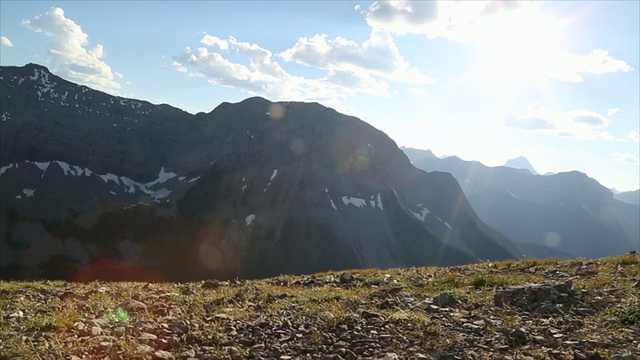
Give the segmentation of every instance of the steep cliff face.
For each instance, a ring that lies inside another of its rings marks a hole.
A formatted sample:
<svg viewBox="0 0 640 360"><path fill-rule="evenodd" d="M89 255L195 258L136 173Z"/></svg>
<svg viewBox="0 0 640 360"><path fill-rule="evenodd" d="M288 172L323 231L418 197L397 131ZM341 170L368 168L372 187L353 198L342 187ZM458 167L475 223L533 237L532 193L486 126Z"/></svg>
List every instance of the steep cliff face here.
<svg viewBox="0 0 640 360"><path fill-rule="evenodd" d="M397 145L383 133L360 120L314 103L273 103L261 98L251 98L236 104L223 103L210 113L191 115L176 108L112 96L64 81L36 64L20 68L5 67L0 71L1 93L0 223L2 276L11 277L102 277L92 264L107 259L112 266L136 267L154 272L159 278L186 280L209 277L260 277L284 273L305 273L332 269L466 263L480 259L502 259L514 256L514 247L503 237L486 226L475 216L455 179L446 173L426 173L413 167Z"/></svg>

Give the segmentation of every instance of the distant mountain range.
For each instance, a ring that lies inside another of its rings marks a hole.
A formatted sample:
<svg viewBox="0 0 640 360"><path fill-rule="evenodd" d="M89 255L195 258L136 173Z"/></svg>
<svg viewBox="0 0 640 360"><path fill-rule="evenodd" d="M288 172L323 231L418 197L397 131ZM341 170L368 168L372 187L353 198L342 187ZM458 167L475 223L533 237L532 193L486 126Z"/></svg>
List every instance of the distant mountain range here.
<svg viewBox="0 0 640 360"><path fill-rule="evenodd" d="M223 103L211 112L193 115L173 107L113 96L60 79L43 66L33 65L0 68L0 275L4 278L57 278L85 280L110 278L141 279L193 280L207 278L256 278L288 273L309 273L333 269L463 264L480 260L507 259L521 256L521 249L477 218L454 176L443 172L429 173L416 169L388 136L364 122L315 103L273 102L254 97L236 104Z"/></svg>
<svg viewBox="0 0 640 360"><path fill-rule="evenodd" d="M456 157L438 159L431 151L402 148L415 166L426 171L441 171L451 173L459 182L473 208L482 220L512 240L516 241L523 251L538 257L585 257L590 258L619 255L632 250L640 250L640 212L637 203L638 191L614 196L612 192L584 174L576 171L542 176L534 175L535 171L524 158L507 163L518 168L504 167L488 167L478 162L462 160ZM622 195L628 202L619 201Z"/></svg>
<svg viewBox="0 0 640 360"><path fill-rule="evenodd" d="M620 201L627 203L636 205L640 205L640 190L636 190L634 191L630 191L624 192L614 193L614 198Z"/></svg>

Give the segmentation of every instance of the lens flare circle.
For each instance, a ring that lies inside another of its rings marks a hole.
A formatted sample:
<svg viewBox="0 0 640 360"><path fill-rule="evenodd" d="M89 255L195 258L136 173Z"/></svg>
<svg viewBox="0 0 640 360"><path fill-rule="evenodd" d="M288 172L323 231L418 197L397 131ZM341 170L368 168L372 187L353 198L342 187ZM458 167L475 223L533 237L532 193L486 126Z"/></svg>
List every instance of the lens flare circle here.
<svg viewBox="0 0 640 360"><path fill-rule="evenodd" d="M201 243L198 249L198 257L201 264L207 268L213 270L221 268L223 265L223 258L221 253L217 247L211 244L207 243Z"/></svg>
<svg viewBox="0 0 640 360"><path fill-rule="evenodd" d="M546 246L550 247L555 248L559 246L562 240L562 239L561 235L556 232L550 231L546 232L543 236L543 242Z"/></svg>
<svg viewBox="0 0 640 360"><path fill-rule="evenodd" d="M278 120L283 119L286 113L286 110L284 106L280 104L275 103L270 105L267 113L270 119L274 120Z"/></svg>

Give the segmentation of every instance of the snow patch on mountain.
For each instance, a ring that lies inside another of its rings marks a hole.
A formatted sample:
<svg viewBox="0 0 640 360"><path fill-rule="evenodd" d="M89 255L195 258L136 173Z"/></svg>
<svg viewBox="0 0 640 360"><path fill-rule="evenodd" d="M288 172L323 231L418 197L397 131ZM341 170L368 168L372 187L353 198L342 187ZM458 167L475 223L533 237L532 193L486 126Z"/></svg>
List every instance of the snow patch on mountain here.
<svg viewBox="0 0 640 360"><path fill-rule="evenodd" d="M127 187L126 192L129 193L135 193L135 191L136 185L139 189L141 184L138 183L126 177L120 177L120 178L122 181L123 185L124 185Z"/></svg>
<svg viewBox="0 0 640 360"><path fill-rule="evenodd" d="M82 168L76 165L72 166L65 162L61 161L53 161L58 164L63 171L65 175L79 176L86 175L84 176L89 176L93 174L93 172L87 168ZM46 167L44 169L36 164L41 170L46 171ZM46 165L48 168L48 164Z"/></svg>
<svg viewBox="0 0 640 360"><path fill-rule="evenodd" d="M117 184L119 185L120 184L118 176L110 173L102 175L97 175L106 183L110 182L108 181L113 181Z"/></svg>
<svg viewBox="0 0 640 360"><path fill-rule="evenodd" d="M152 189L152 186L166 182L168 180L177 176L175 173L165 171L163 166L160 170L158 177L155 181L144 184L136 181L124 176L119 176L111 173L103 174L94 174L90 169L81 167L76 165L71 165L63 161L40 162L24 161L25 163L36 166L42 173L42 179L52 162L57 164L63 172L65 176L91 176L96 175L106 183L112 182L118 186L122 186L121 191L131 194L138 192L148 195L157 202L161 199L165 199L174 191L166 188ZM11 169L19 167L19 163L12 163L0 168L0 175L4 174ZM33 196L33 189L24 189L22 193L15 198L22 199L24 194L28 197ZM199 176L186 182L191 183L199 179ZM188 178L181 176L177 178L182 182ZM110 191L114 196L116 191Z"/></svg>
<svg viewBox="0 0 640 360"><path fill-rule="evenodd" d="M50 162L34 162L34 163L44 174L48 168L50 164Z"/></svg>
<svg viewBox="0 0 640 360"><path fill-rule="evenodd" d="M250 224L255 220L256 216L253 214L249 214L245 219L246 226L252 225Z"/></svg>
<svg viewBox="0 0 640 360"><path fill-rule="evenodd" d="M34 75L30 77L31 80L38 81L39 79L38 89L37 93L39 97L39 100L42 100L42 96L49 91L51 96L56 96L52 89L57 84L50 82L48 73L41 69L34 69Z"/></svg>
<svg viewBox="0 0 640 360"><path fill-rule="evenodd" d="M411 210L410 211L418 220L425 221L426 217L430 212L425 206L424 204L418 204L417 206L420 210L420 212L415 212Z"/></svg>
<svg viewBox="0 0 640 360"><path fill-rule="evenodd" d="M337 211L338 209L332 199L329 196L329 200L332 208Z"/></svg>
<svg viewBox="0 0 640 360"><path fill-rule="evenodd" d="M157 184L166 182L168 180L177 176L175 173L171 172L165 172L164 166L163 168L162 166L159 173L157 179L151 182L145 184L148 188Z"/></svg>
<svg viewBox="0 0 640 360"><path fill-rule="evenodd" d="M2 167L0 167L0 175L4 174L6 171L14 167L14 165L13 163ZM16 166L17 168L17 163Z"/></svg>
<svg viewBox="0 0 640 360"><path fill-rule="evenodd" d="M351 204L359 208L362 208L366 206L366 200L356 197L344 196L343 195L342 200L345 205L347 205Z"/></svg>

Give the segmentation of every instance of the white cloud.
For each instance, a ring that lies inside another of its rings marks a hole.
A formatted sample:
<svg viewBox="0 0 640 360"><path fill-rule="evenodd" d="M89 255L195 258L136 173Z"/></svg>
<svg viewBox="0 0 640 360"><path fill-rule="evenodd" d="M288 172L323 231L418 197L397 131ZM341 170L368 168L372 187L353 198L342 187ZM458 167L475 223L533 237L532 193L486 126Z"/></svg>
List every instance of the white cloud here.
<svg viewBox="0 0 640 360"><path fill-rule="evenodd" d="M296 100L324 102L336 107L340 106L339 99L360 94L368 94L376 96L389 96L389 85L376 77L377 72L367 72L362 70L366 63L352 42L344 39L338 40L336 44L341 44L353 50L353 53L338 55L334 53L326 59L318 59L313 63L305 63L305 65L322 67L327 72L319 78L307 78L294 75L284 70L271 51L256 44L240 41L233 37L223 39L207 34L200 41L204 46L194 48L188 47L182 52L174 56L172 67L191 76L206 78L211 84L235 88L247 93L268 97L273 100ZM395 68L384 66L394 66L384 63L373 63L372 66L392 72ZM302 56L302 52L290 49L290 57ZM343 61L352 65L343 67L336 66L337 61ZM318 52L318 47L313 45L309 51ZM376 52L375 45L367 45L374 48L366 50Z"/></svg>
<svg viewBox="0 0 640 360"><path fill-rule="evenodd" d="M432 34L435 30L433 24L438 21L439 6L438 2L430 1L411 2L407 1L376 1L365 11L367 23L374 28L382 29L394 32L400 34L414 33L419 34Z"/></svg>
<svg viewBox="0 0 640 360"><path fill-rule="evenodd" d="M217 46L220 50L224 50L224 51L228 50L229 46L227 41L211 35L207 34L205 34L205 36L201 39L201 43L210 46Z"/></svg>
<svg viewBox="0 0 640 360"><path fill-rule="evenodd" d="M478 74L501 87L508 92L521 83L527 81L537 81L552 79L570 82L583 82L583 74L601 74L632 71L632 67L623 60L616 59L605 50L597 49L587 54L574 54L565 50L563 39L563 28L567 23L558 19L553 19L543 13L539 2L498 1L442 1L438 2L422 1L377 1L364 11L367 23L374 29L389 31L396 34L424 34L430 39L441 38L471 45L479 50L480 56Z"/></svg>
<svg viewBox="0 0 640 360"><path fill-rule="evenodd" d="M584 109L568 111L554 111L546 109L539 105L533 105L525 115L516 115L507 117L504 121L504 125L521 130L531 131L537 133L581 140L604 141L626 141L626 139L618 138L607 131L610 122L608 118L597 113Z"/></svg>
<svg viewBox="0 0 640 360"><path fill-rule="evenodd" d="M622 60L618 60L609 55L608 51L600 49L592 51L590 54L582 56L564 52L556 54L557 58L556 63L556 68L548 72L548 77L569 82L579 83L583 81L583 74L602 74L620 72L628 72L634 69L629 64Z"/></svg>
<svg viewBox="0 0 640 360"><path fill-rule="evenodd" d="M12 47L14 46L11 40L8 38L4 36L0 36L0 43L5 46Z"/></svg>
<svg viewBox="0 0 640 360"><path fill-rule="evenodd" d="M373 31L369 39L360 45L354 41L339 37L327 40L327 34L317 34L311 38L301 37L293 47L282 52L278 55L285 60L326 70L341 71L348 71L355 74L369 74L395 81L410 83L420 83L427 84L436 82L409 64L400 54L391 35L385 31Z"/></svg>
<svg viewBox="0 0 640 360"><path fill-rule="evenodd" d="M630 141L640 142L640 135L638 132L634 131L629 131L631 132L627 135L627 139L632 140Z"/></svg>
<svg viewBox="0 0 640 360"><path fill-rule="evenodd" d="M105 54L104 47L99 44L90 49L85 48L89 44L88 36L79 25L65 16L63 9L59 8L51 8L49 11L30 20L23 20L22 23L34 31L44 33L51 38L48 51L51 70L62 77L105 91L115 93L121 88L121 84L114 79L116 76L109 65L102 60Z"/></svg>
<svg viewBox="0 0 640 360"><path fill-rule="evenodd" d="M616 108L612 108L608 109L607 114L607 116L611 116L619 112L620 110L619 108L615 107Z"/></svg>
<svg viewBox="0 0 640 360"><path fill-rule="evenodd" d="M629 153L617 152L612 152L610 155L617 161L619 162L635 164L640 164L640 160L634 155Z"/></svg>

